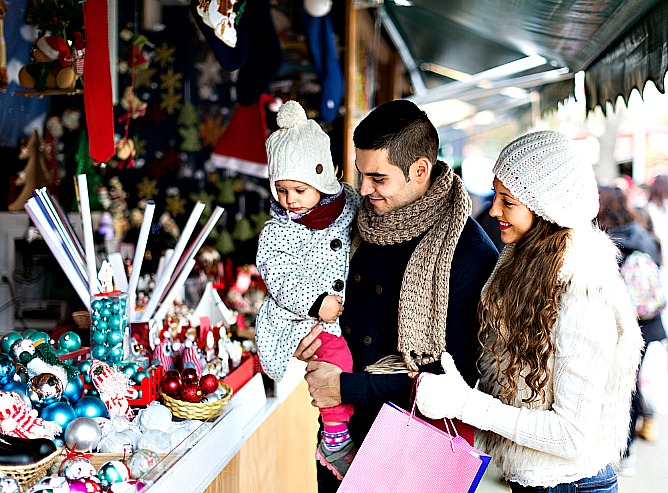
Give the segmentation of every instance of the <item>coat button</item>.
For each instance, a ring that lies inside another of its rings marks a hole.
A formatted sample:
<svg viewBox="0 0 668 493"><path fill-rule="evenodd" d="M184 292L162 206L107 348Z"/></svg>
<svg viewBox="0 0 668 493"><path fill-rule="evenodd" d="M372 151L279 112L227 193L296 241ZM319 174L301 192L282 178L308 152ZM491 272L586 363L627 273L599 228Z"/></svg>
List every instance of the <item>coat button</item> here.
<svg viewBox="0 0 668 493"><path fill-rule="evenodd" d="M344 328L344 332L346 335L350 335L352 333L352 329L351 331L350 327L346 327Z"/></svg>
<svg viewBox="0 0 668 493"><path fill-rule="evenodd" d="M339 280L334 281L332 287L334 290L339 292L342 291L345 285L343 280L337 279Z"/></svg>
<svg viewBox="0 0 668 493"><path fill-rule="evenodd" d="M369 336L365 336L363 339L363 343L368 346L371 345L372 342L372 338Z"/></svg>
<svg viewBox="0 0 668 493"><path fill-rule="evenodd" d="M338 239L333 239L330 243L330 248L335 251L337 251L341 249L342 247L342 242L341 240L337 238Z"/></svg>
<svg viewBox="0 0 668 493"><path fill-rule="evenodd" d="M379 295L383 293L381 292L383 291L382 286L378 285L375 288L376 295L377 294Z"/></svg>
<svg viewBox="0 0 668 493"><path fill-rule="evenodd" d="M355 282L359 283L361 280L361 275L359 274L355 274L353 278Z"/></svg>

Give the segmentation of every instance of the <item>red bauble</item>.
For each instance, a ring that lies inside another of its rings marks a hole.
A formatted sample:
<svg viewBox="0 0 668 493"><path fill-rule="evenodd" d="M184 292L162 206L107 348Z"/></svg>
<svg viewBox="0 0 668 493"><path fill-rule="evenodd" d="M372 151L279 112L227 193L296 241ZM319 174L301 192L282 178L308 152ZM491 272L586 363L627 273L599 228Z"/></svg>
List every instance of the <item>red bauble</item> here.
<svg viewBox="0 0 668 493"><path fill-rule="evenodd" d="M197 403L201 402L202 398L202 391L199 385L191 383L184 383L181 389L181 400L188 402Z"/></svg>
<svg viewBox="0 0 668 493"><path fill-rule="evenodd" d="M202 391L205 395L213 392L218 389L219 384L217 376L212 374L208 374L202 376L199 383Z"/></svg>
<svg viewBox="0 0 668 493"><path fill-rule="evenodd" d="M193 368L186 368L181 371L181 380L183 384L196 384L198 381L198 376L197 371Z"/></svg>
<svg viewBox="0 0 668 493"><path fill-rule="evenodd" d="M175 376L180 378L180 374L178 370L174 369L169 370L165 371L164 376L164 377L171 376Z"/></svg>
<svg viewBox="0 0 668 493"><path fill-rule="evenodd" d="M180 395L182 384L181 380L179 376L170 375L166 376L162 379L161 386L162 391L167 395L173 397L178 397Z"/></svg>

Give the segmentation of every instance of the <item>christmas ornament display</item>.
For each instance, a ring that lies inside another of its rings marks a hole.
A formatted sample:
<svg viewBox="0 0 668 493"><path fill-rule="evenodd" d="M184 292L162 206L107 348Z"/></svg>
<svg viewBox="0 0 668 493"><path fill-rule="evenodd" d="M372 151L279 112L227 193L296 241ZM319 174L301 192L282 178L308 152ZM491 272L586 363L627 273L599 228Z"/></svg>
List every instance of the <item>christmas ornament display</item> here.
<svg viewBox="0 0 668 493"><path fill-rule="evenodd" d="M78 417L71 422L65 431L64 436L65 443L70 449L82 452L92 451L95 448L101 437L101 429L94 419L86 417Z"/></svg>
<svg viewBox="0 0 668 493"><path fill-rule="evenodd" d="M117 367L124 356L124 341L129 341L127 309L127 294L119 292L112 292L95 295L91 300L91 325L90 329L91 347L91 355L94 359L103 361L113 367Z"/></svg>

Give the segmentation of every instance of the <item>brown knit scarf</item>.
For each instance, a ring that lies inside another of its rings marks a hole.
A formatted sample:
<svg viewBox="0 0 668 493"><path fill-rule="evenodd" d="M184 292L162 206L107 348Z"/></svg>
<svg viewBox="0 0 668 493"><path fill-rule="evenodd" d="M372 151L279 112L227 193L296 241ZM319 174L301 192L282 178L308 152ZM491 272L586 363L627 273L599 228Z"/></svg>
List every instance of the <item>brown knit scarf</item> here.
<svg viewBox="0 0 668 493"><path fill-rule="evenodd" d="M417 366L439 360L445 348L446 323L449 293L449 278L454 251L472 207L470 197L461 180L448 165L439 161L435 164L432 172L433 182L426 194L411 204L380 216L375 214L367 197L363 201L351 247L351 257L363 240L376 245L388 245L407 241L427 231L409 259L403 278L399 301L398 320L398 349L403 359L402 363L395 357L385 358L365 369L372 373L398 372L403 370L418 371Z"/></svg>

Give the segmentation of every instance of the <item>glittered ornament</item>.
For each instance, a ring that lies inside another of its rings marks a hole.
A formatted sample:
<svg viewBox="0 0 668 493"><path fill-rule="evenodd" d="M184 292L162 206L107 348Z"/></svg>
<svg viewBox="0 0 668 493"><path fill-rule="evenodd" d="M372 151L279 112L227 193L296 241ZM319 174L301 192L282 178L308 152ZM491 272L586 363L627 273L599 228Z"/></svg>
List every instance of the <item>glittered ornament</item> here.
<svg viewBox="0 0 668 493"><path fill-rule="evenodd" d="M166 376L162 379L161 386L162 391L167 395L173 397L179 397L182 385L180 376L169 375L171 376Z"/></svg>
<svg viewBox="0 0 668 493"><path fill-rule="evenodd" d="M74 480L86 477L91 477L96 475L96 470L94 466L90 461L90 460L84 457L72 457L74 458L64 460L59 466L59 475L67 478L71 480Z"/></svg>
<svg viewBox="0 0 668 493"><path fill-rule="evenodd" d="M81 348L81 340L80 336L76 333L72 331L67 331L60 336L58 340L58 348L66 350L68 352L72 352L77 350Z"/></svg>
<svg viewBox="0 0 668 493"><path fill-rule="evenodd" d="M45 476L28 488L27 493L70 493L69 485L66 478L57 476Z"/></svg>
<svg viewBox="0 0 668 493"><path fill-rule="evenodd" d="M13 477L9 476L0 477L0 493L21 493L21 488L18 480Z"/></svg>
<svg viewBox="0 0 668 493"><path fill-rule="evenodd" d="M76 402L74 406L77 416L81 417L96 418L100 417L104 418L108 416L108 411L106 405L99 397L88 395L83 397Z"/></svg>
<svg viewBox="0 0 668 493"><path fill-rule="evenodd" d="M20 334L16 332L9 332L3 336L0 340L0 352L8 354L11 346L15 341L22 338Z"/></svg>
<svg viewBox="0 0 668 493"><path fill-rule="evenodd" d="M101 431L100 427L94 419L86 417L78 417L70 423L64 434L64 439L67 446L71 449L78 451L85 452L93 450L101 438Z"/></svg>
<svg viewBox="0 0 668 493"><path fill-rule="evenodd" d="M201 377L199 384L200 384L201 389L204 394L209 394L215 392L219 385L218 379L215 375L209 374Z"/></svg>
<svg viewBox="0 0 668 493"><path fill-rule="evenodd" d="M192 384L197 382L199 378L197 372L194 368L186 368L181 371L181 378L182 384Z"/></svg>
<svg viewBox="0 0 668 493"><path fill-rule="evenodd" d="M111 460L101 465L96 476L100 479L103 487L108 488L113 484L128 480L130 477L130 472L127 466L122 462L118 460Z"/></svg>
<svg viewBox="0 0 668 493"><path fill-rule="evenodd" d="M81 477L83 478L69 480L70 489L70 493L102 493L103 490L101 482L97 477ZM95 471L92 473L95 474Z"/></svg>
<svg viewBox="0 0 668 493"><path fill-rule="evenodd" d="M181 400L188 402L197 403L202 402L202 390L197 384L189 383L183 385L181 391Z"/></svg>
<svg viewBox="0 0 668 493"><path fill-rule="evenodd" d="M156 452L146 449L138 449L130 455L130 456L127 460L127 465L131 475L131 477L136 479L143 478L149 479L156 476L158 472L153 470L160 462L160 457ZM147 474L151 472L150 476Z"/></svg>
<svg viewBox="0 0 668 493"><path fill-rule="evenodd" d="M53 374L49 373L42 373L31 378L29 382L29 396L35 408L39 409L49 405L57 401L61 398L64 389L61 380Z"/></svg>
<svg viewBox="0 0 668 493"><path fill-rule="evenodd" d="M40 416L43 420L55 422L62 427L65 431L72 420L76 419L77 415L73 407L69 403L61 402L55 402L41 409Z"/></svg>
<svg viewBox="0 0 668 493"><path fill-rule="evenodd" d="M0 354L0 386L3 386L13 381L16 370L16 366L14 362L5 354Z"/></svg>

